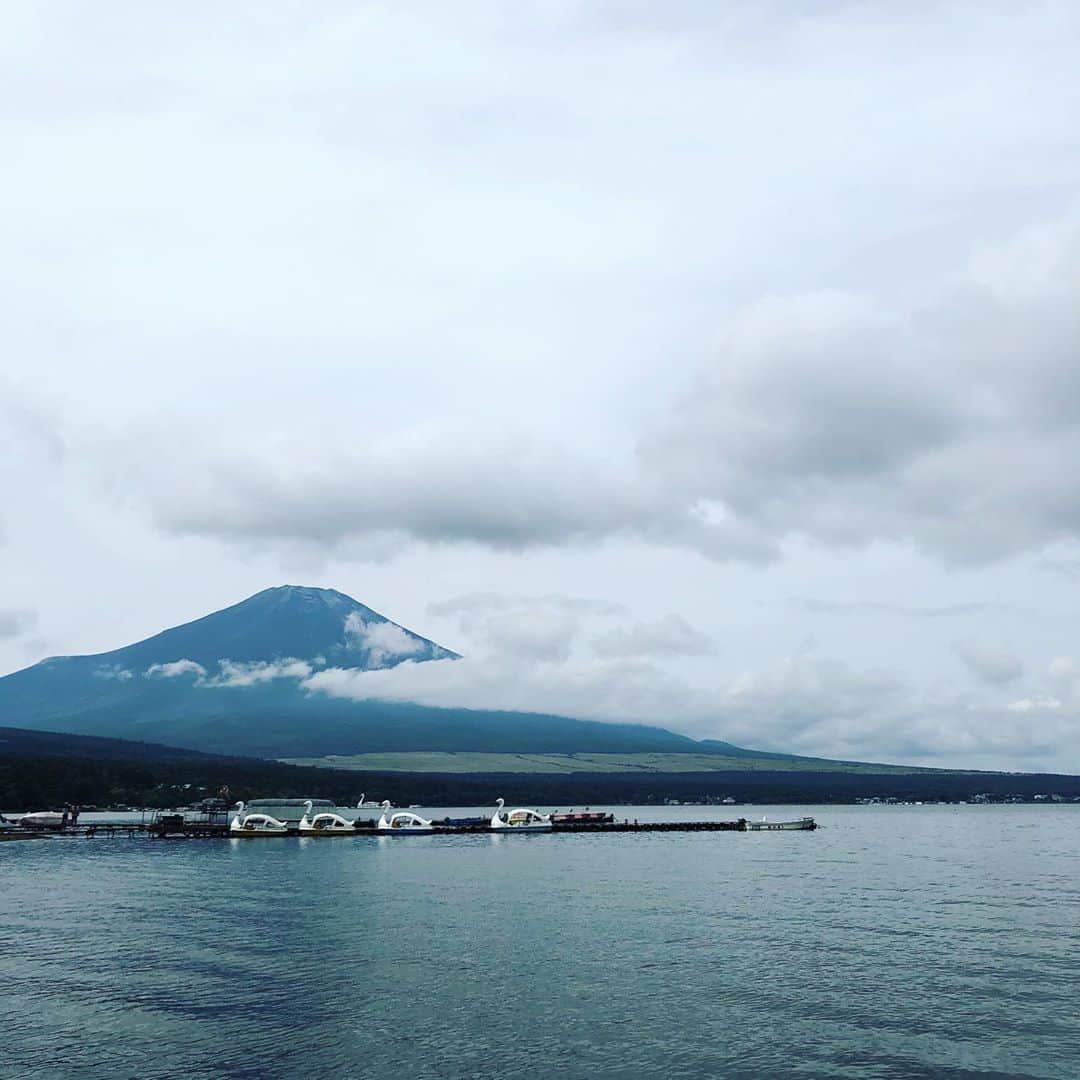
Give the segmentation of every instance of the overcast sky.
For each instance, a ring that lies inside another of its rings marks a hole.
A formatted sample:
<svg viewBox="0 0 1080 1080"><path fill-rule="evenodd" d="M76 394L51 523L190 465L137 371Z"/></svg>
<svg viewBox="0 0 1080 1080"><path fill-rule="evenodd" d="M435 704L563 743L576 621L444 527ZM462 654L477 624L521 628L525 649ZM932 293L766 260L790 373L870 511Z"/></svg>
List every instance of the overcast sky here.
<svg viewBox="0 0 1080 1080"><path fill-rule="evenodd" d="M356 691L347 673L322 673L322 693L382 693L436 703L520 707L647 722L763 748L886 761L1080 771L1080 9L1075 3L409 3L11 5L1 14L3 244L0 248L0 672L53 654L105 651L285 582L336 587L467 658L402 668Z"/></svg>

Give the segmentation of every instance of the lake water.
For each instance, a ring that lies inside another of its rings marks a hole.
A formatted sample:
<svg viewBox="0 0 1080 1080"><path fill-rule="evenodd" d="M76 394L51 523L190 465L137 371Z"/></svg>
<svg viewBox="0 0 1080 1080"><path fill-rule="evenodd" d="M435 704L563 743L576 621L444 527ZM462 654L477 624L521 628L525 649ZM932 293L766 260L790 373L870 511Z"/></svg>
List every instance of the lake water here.
<svg viewBox="0 0 1080 1080"><path fill-rule="evenodd" d="M817 832L276 839L245 841L57 840L0 844L0 1076L15 1078L514 1078L929 1078L1080 1078L1080 806L765 808L771 819L812 813L824 827ZM678 807L665 810L616 809L619 817L717 818L751 813L745 808Z"/></svg>

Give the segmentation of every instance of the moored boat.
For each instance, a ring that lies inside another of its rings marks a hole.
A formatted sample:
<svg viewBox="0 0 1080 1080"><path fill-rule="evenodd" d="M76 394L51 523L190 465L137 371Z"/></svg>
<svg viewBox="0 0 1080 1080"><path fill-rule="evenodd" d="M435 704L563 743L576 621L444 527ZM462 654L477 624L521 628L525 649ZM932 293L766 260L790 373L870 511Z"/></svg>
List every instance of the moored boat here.
<svg viewBox="0 0 1080 1080"><path fill-rule="evenodd" d="M381 805L383 812L377 824L376 829L380 834L393 835L406 835L429 834L435 832L433 823L410 811L399 811L387 818L387 813L391 807L387 799Z"/></svg>
<svg viewBox="0 0 1080 1080"><path fill-rule="evenodd" d="M16 823L24 829L59 829L66 823L66 814L49 811L39 811L25 814L16 819Z"/></svg>
<svg viewBox="0 0 1080 1080"><path fill-rule="evenodd" d="M818 827L813 817L802 817L804 818L789 821L771 822L764 818L760 821L746 821L746 829L750 831L812 831Z"/></svg>
<svg viewBox="0 0 1080 1080"><path fill-rule="evenodd" d="M597 811L571 811L549 814L552 825L595 824L608 824L614 822L614 814Z"/></svg>
<svg viewBox="0 0 1080 1080"><path fill-rule="evenodd" d="M299 833L303 835L332 835L346 833L355 833L356 829L354 824L334 812L325 811L312 816L313 802L309 799L305 804L305 812L299 821L298 828Z"/></svg>
<svg viewBox="0 0 1080 1080"><path fill-rule="evenodd" d="M229 832L231 837L257 837L279 835L286 835L289 830L287 823L264 813L255 813L245 812L245 806L244 802L238 802L235 816L230 823Z"/></svg>
<svg viewBox="0 0 1080 1080"><path fill-rule="evenodd" d="M497 810L490 820L489 827L494 831L523 832L530 832L551 831L552 823L550 815L543 815L538 811L526 808L517 808L513 810L504 812L504 800L500 797L497 801Z"/></svg>

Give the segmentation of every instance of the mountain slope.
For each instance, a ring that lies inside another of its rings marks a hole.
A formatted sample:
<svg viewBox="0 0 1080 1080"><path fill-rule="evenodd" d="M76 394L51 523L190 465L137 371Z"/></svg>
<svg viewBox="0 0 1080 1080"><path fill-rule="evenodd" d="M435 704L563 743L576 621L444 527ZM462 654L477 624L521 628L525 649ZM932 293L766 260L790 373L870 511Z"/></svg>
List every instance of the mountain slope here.
<svg viewBox="0 0 1080 1080"><path fill-rule="evenodd" d="M261 592L240 603L120 649L88 656L55 657L0 679L0 725L150 741L217 753L280 757L396 751L486 751L534 753L691 751L701 749L694 740L657 728L586 721L546 715L435 708L407 704L335 699L305 691L297 675L326 667L381 668L405 661L453 661L457 654L394 623L340 592L286 585Z"/></svg>

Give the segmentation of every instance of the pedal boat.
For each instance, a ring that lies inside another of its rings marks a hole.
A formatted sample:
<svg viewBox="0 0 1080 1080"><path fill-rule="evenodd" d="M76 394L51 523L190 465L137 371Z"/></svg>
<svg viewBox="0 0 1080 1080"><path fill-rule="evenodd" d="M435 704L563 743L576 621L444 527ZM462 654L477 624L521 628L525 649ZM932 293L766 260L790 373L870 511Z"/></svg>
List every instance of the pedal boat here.
<svg viewBox="0 0 1080 1080"><path fill-rule="evenodd" d="M551 831L552 825L550 815L544 815L534 809L519 808L504 812L504 800L500 797L497 801L497 810L490 820L489 826L491 830L502 832L538 832Z"/></svg>
<svg viewBox="0 0 1080 1080"><path fill-rule="evenodd" d="M236 812L230 824L229 833L231 837L257 837L277 835L287 835L289 830L287 824L269 815L261 813L252 813L244 814L245 806L244 802L238 802Z"/></svg>
<svg viewBox="0 0 1080 1080"><path fill-rule="evenodd" d="M65 823L65 815L58 812L48 811L38 811L25 814L16 819L16 824L25 829L37 829L42 830L62 828Z"/></svg>
<svg viewBox="0 0 1080 1080"><path fill-rule="evenodd" d="M390 809L390 801L384 801L381 805L383 812L375 828L379 835L415 835L430 834L435 831L432 822L410 811L399 811L388 817L387 814Z"/></svg>
<svg viewBox="0 0 1080 1080"><path fill-rule="evenodd" d="M309 800L305 805L305 812L298 825L298 830L301 835L309 835L322 836L357 832L353 823L333 812L323 812L312 816L313 803Z"/></svg>

